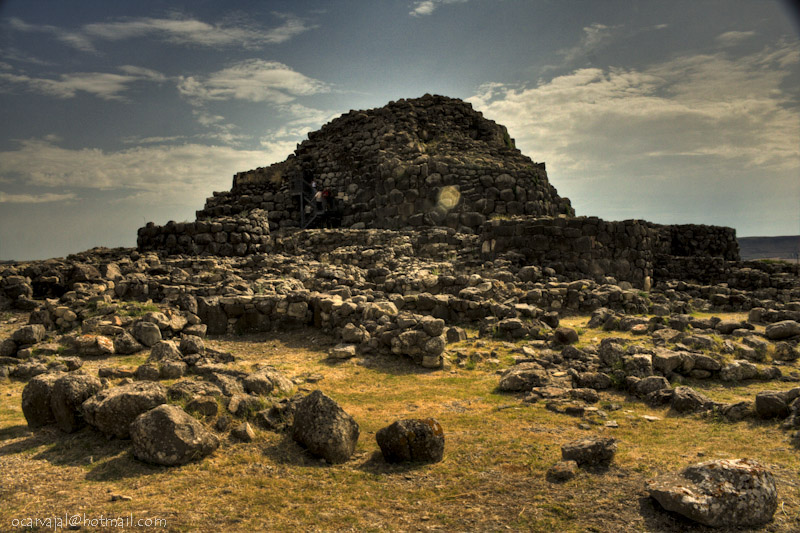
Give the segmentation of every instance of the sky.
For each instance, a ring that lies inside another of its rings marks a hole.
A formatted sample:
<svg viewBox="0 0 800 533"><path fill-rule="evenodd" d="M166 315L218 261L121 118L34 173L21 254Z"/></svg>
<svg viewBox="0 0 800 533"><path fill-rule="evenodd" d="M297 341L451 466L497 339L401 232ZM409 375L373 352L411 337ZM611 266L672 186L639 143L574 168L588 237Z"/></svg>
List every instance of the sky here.
<svg viewBox="0 0 800 533"><path fill-rule="evenodd" d="M436 93L467 100L486 117L506 126L524 155L547 165L548 176L560 195L569 197L577 213L613 220L644 219L659 223L690 223L732 226L740 237L800 234L800 15L791 2L775 0L339 0L126 1L0 0L0 259L28 260L63 256L97 246L135 246L136 230L149 221L192 220L211 192L231 189L232 174L284 160L309 133L348 110L380 107L394 100Z"/></svg>

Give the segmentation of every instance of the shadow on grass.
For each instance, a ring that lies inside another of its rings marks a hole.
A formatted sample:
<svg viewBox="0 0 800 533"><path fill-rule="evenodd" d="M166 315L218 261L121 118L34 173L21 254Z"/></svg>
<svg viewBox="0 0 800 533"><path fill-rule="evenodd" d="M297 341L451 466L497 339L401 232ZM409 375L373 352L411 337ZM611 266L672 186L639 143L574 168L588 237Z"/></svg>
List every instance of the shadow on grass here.
<svg viewBox="0 0 800 533"><path fill-rule="evenodd" d="M425 469L433 463L421 462L388 463L384 458L380 451L374 451L368 459L356 467L357 469L370 474L390 476L394 474L402 474L413 471Z"/></svg>
<svg viewBox="0 0 800 533"><path fill-rule="evenodd" d="M94 462L119 454L130 446L130 441L110 440L92 428L85 427L76 433L66 434L56 430L50 433L49 441L44 443L47 447L33 457L38 460L45 460L55 465L78 466L85 466Z"/></svg>
<svg viewBox="0 0 800 533"><path fill-rule="evenodd" d="M19 438L28 435L30 432L27 425L23 424L12 426L0 429L0 441L1 441Z"/></svg>
<svg viewBox="0 0 800 533"><path fill-rule="evenodd" d="M284 433L277 441L271 442L262 449L262 453L277 464L296 466L315 467L325 467L328 463L314 456L292 439L290 433Z"/></svg>
<svg viewBox="0 0 800 533"><path fill-rule="evenodd" d="M92 481L114 481L129 478L149 475L166 471L170 467L151 465L140 461L135 458L131 450L127 450L122 453L105 461L101 462L92 468L86 475L86 479Z"/></svg>
<svg viewBox="0 0 800 533"><path fill-rule="evenodd" d="M262 453L271 460L278 464L316 468L327 468L332 466L321 458L313 455L299 444L295 442L289 434L283 434L279 440L270 443L262 449ZM375 450L366 460L362 460L358 457L353 457L347 462L354 468L363 472L375 475L385 475L400 474L425 468L430 463L402 463L392 464L385 461L381 452Z"/></svg>

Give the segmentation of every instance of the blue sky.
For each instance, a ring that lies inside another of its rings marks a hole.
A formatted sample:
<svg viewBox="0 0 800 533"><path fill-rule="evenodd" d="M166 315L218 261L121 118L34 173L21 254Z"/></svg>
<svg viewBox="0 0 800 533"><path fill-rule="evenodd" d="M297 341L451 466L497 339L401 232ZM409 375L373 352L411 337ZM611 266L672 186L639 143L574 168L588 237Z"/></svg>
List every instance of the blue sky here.
<svg viewBox="0 0 800 533"><path fill-rule="evenodd" d="M790 3L770 0L680 1L475 0L209 1L160 2L0 0L0 259L29 259L61 256L96 246L134 246L136 230L147 221L190 220L213 190L229 190L233 173L285 159L309 132L348 110L379 107L393 100L431 93L466 99L489 118L507 126L518 147L535 161L545 161L550 179L561 195L570 197L578 215L595 215L611 220L642 218L662 223L701 223L734 226L740 236L798 234L800 227L800 23Z"/></svg>

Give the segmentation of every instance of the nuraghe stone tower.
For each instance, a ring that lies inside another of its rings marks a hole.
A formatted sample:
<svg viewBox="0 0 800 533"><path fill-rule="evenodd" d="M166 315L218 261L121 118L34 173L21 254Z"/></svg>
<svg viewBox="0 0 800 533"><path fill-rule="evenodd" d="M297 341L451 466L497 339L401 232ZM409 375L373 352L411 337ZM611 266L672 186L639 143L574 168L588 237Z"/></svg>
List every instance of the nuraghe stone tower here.
<svg viewBox="0 0 800 533"><path fill-rule="evenodd" d="M301 189L316 181L318 189L331 191L339 211L336 222L343 227L399 229L423 226L447 226L472 234L492 215L574 215L569 200L560 197L548 181L544 163L535 163L516 148L505 127L485 118L468 103L447 97L426 95L422 98L393 102L381 108L364 111L352 111L328 123L299 145L295 153L282 163L237 174L230 192L215 194L197 214L199 219L238 213L255 208L268 210L271 229L303 226L310 223L299 203Z"/></svg>

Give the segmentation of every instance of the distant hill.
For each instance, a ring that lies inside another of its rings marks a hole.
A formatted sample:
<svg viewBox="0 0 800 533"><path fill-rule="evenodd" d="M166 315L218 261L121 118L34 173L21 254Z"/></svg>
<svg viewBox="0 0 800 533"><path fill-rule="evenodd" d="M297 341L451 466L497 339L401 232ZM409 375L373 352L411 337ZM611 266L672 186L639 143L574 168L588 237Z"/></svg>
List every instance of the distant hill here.
<svg viewBox="0 0 800 533"><path fill-rule="evenodd" d="M796 261L798 252L800 249L800 236L794 236L760 237L742 237L737 239L740 247L740 253L742 260L767 259L781 259L791 261Z"/></svg>

